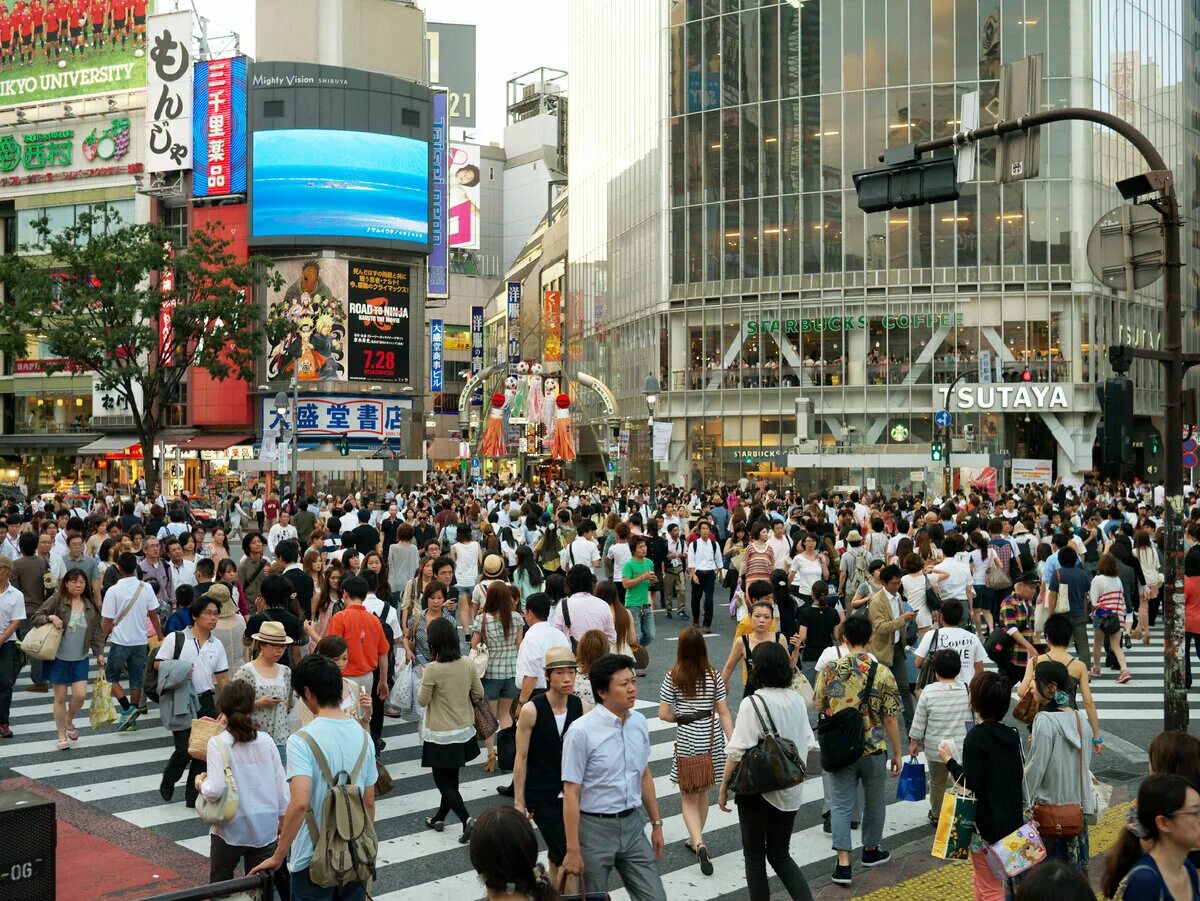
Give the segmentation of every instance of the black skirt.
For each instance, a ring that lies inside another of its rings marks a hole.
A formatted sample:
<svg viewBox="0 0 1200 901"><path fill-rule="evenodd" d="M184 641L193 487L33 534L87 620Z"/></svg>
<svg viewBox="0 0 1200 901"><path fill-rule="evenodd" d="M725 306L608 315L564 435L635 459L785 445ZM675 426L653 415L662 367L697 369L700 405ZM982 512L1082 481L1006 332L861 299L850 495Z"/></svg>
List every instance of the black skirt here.
<svg viewBox="0 0 1200 901"><path fill-rule="evenodd" d="M473 737L462 742L453 744L437 744L427 741L423 742L421 762L422 767L447 769L454 768L462 768L480 755L478 740Z"/></svg>

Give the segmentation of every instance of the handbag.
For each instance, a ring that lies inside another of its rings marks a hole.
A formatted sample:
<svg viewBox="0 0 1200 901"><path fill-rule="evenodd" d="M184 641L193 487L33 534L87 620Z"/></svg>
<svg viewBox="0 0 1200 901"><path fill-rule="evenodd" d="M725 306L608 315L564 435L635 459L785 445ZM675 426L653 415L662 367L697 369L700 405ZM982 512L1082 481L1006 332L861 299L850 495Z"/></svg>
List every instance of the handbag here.
<svg viewBox="0 0 1200 901"><path fill-rule="evenodd" d="M193 720L188 741L188 753L191 758L198 760L207 760L207 748L209 739L225 731L225 726L214 719L205 717Z"/></svg>
<svg viewBox="0 0 1200 901"><path fill-rule="evenodd" d="M225 786L220 798L211 801L201 793L196 798L195 809L201 820L210 825L220 825L230 822L237 814L239 803L239 797L237 783L232 771L228 748L223 741L218 743L224 770Z"/></svg>
<svg viewBox="0 0 1200 901"><path fill-rule="evenodd" d="M925 588L925 592L924 596L927 609L932 613L940 612L942 604L941 598L937 591L936 587L931 583L927 574L924 574Z"/></svg>
<svg viewBox="0 0 1200 901"><path fill-rule="evenodd" d="M975 826L977 802L974 794L956 780L946 790L943 797L933 844L930 856L945 860L959 859L964 860L968 858Z"/></svg>
<svg viewBox="0 0 1200 901"><path fill-rule="evenodd" d="M913 755L909 761L905 762L898 780L896 800L901 801L922 801L926 796L926 773L925 766Z"/></svg>
<svg viewBox="0 0 1200 901"><path fill-rule="evenodd" d="M922 660L922 664L916 682L916 689L919 691L926 687L929 683L935 680L932 658L937 649L939 638L940 629L935 629L931 638L930 645L925 657Z"/></svg>
<svg viewBox="0 0 1200 901"><path fill-rule="evenodd" d="M1035 685L1031 685L1029 690L1018 702L1013 711L1014 718L1027 725L1031 725L1039 711L1040 704Z"/></svg>
<svg viewBox="0 0 1200 901"><path fill-rule="evenodd" d="M1080 802L1063 804L1033 803L1032 814L1040 834L1055 839L1080 835L1086 827L1082 801L1085 796L1084 769L1082 750L1083 734L1079 711L1074 711L1080 735L1080 745L1078 751L1080 771Z"/></svg>
<svg viewBox="0 0 1200 901"><path fill-rule="evenodd" d="M803 782L806 776L806 766L793 741L779 735L769 711L760 697L753 695L749 699L758 721L762 735L756 745L748 750L737 762L729 778L729 788L737 794L760 794L792 787Z"/></svg>
<svg viewBox="0 0 1200 901"><path fill-rule="evenodd" d="M994 591L1006 591L1012 587L1012 581L1008 574L1004 571L1000 564L998 555L993 554L989 558L989 564L985 576L985 583L988 588Z"/></svg>
<svg viewBox="0 0 1200 901"><path fill-rule="evenodd" d="M475 736L478 740L483 741L495 734L499 727L498 720L486 698L481 698L472 702L474 717Z"/></svg>
<svg viewBox="0 0 1200 901"><path fill-rule="evenodd" d="M561 901L610 901L611 895L606 892L587 892L585 888L582 893L576 894L565 894L565 888L568 875L565 871L561 871L558 883L558 890Z"/></svg>
<svg viewBox="0 0 1200 901"><path fill-rule="evenodd" d="M1048 854L1035 823L1030 822L1023 825L999 841L988 846L989 863L995 866L1006 879L1018 876L1044 860Z"/></svg>
<svg viewBox="0 0 1200 901"><path fill-rule="evenodd" d="M639 644L634 646L631 650L636 669L640 671L648 669L650 659L649 654L645 647Z"/></svg>
<svg viewBox="0 0 1200 901"><path fill-rule="evenodd" d="M470 649L469 656L480 679L484 678L489 662L489 650L486 643L486 614L483 614L481 623L479 643Z"/></svg>
<svg viewBox="0 0 1200 901"><path fill-rule="evenodd" d="M410 710L412 701L411 663L407 661L402 664L397 664L392 685L385 705L384 714L390 717L400 717Z"/></svg>
<svg viewBox="0 0 1200 901"><path fill-rule="evenodd" d="M30 629L20 644L20 648L27 657L42 661L51 661L55 659L64 632L49 621L44 624Z"/></svg>
<svg viewBox="0 0 1200 901"><path fill-rule="evenodd" d="M798 668L793 671L792 681L789 687L803 698L807 706L812 706L814 702L814 691L812 686L808 679Z"/></svg>
<svg viewBox="0 0 1200 901"><path fill-rule="evenodd" d="M1016 642L1014 637L1002 628L996 628L991 632L985 645L985 651L988 657L998 665L1006 664L1011 656L1012 650Z"/></svg>
<svg viewBox="0 0 1200 901"><path fill-rule="evenodd" d="M390 792L394 786L391 776L383 762L377 758L377 780L375 786L375 793L376 797L384 796Z"/></svg>
<svg viewBox="0 0 1200 901"><path fill-rule="evenodd" d="M504 772L512 772L515 763L516 749L516 723L510 726L499 730L495 733L495 745L499 769Z"/></svg>
<svg viewBox="0 0 1200 901"><path fill-rule="evenodd" d="M706 791L715 784L716 778L712 754L715 739L717 715L716 708L716 687L714 679L713 690L713 702L709 717L711 722L709 742L709 750L703 753L685 756L678 756L678 740L675 745L677 770L677 781L681 792L690 793ZM706 676L705 685L709 682Z"/></svg>

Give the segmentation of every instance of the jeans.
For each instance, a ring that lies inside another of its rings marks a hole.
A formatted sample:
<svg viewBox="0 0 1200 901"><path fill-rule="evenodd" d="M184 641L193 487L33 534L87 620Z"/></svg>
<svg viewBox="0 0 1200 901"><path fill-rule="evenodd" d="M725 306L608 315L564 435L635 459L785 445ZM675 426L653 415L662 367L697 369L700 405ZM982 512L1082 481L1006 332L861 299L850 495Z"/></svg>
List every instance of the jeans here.
<svg viewBox="0 0 1200 901"><path fill-rule="evenodd" d="M584 891L601 895L608 890L609 874L616 869L630 897L643 901L667 901L658 862L655 858L645 830L646 820L643 810L639 810L627 817L616 819L606 819L590 816L581 812L579 822L580 849L585 868L583 876Z"/></svg>
<svg viewBox="0 0 1200 901"><path fill-rule="evenodd" d="M902 641L893 646L893 663L890 668L900 693L905 719L905 728L911 725L915 711L915 707L910 686L906 648Z"/></svg>
<svg viewBox="0 0 1200 901"><path fill-rule="evenodd" d="M1085 613L1078 615L1069 615L1072 628L1072 638L1077 657L1090 669L1092 663L1090 633L1090 622Z"/></svg>
<svg viewBox="0 0 1200 901"><path fill-rule="evenodd" d="M0 725L8 726L9 722L10 709L14 685L17 678L17 643L14 639L0 645Z"/></svg>
<svg viewBox="0 0 1200 901"><path fill-rule="evenodd" d="M460 770L456 768L446 768L432 767L432 774L433 778L441 798L439 808L432 818L434 822L444 821L448 813L452 811L458 816L461 822L465 824L469 816L459 788Z"/></svg>
<svg viewBox="0 0 1200 901"><path fill-rule="evenodd" d="M47 684L47 679L44 673L46 662L32 658L29 659L31 678L32 682L36 685L43 685ZM31 629L30 618L26 618L18 628L17 633L19 638L23 640Z"/></svg>
<svg viewBox="0 0 1200 901"><path fill-rule="evenodd" d="M828 772L822 772L822 783L823 803L822 814L823 818L831 816L833 789L832 775ZM851 814L851 824L860 824L862 819L862 813L865 801L861 784L856 790L854 804Z"/></svg>
<svg viewBox="0 0 1200 901"><path fill-rule="evenodd" d="M188 746L190 735L190 728L172 733L174 749L163 772L161 785L164 790L173 791L180 777L187 771L187 780L185 786L185 805L190 809L194 809L198 793L195 786L195 777L206 770L206 761L191 758L188 753ZM216 717L213 691L209 690L199 695L200 708L199 717Z"/></svg>
<svg viewBox="0 0 1200 901"><path fill-rule="evenodd" d="M652 603L640 607L631 609L630 613L634 615L639 638L639 644L644 648L654 641L656 633L654 615L654 609Z"/></svg>
<svg viewBox="0 0 1200 901"><path fill-rule="evenodd" d="M697 626L702 625L705 629L712 626L716 576L716 571L696 571L697 582L693 584L691 595L692 617ZM704 600L704 612L703 623L701 623L701 596Z"/></svg>
<svg viewBox="0 0 1200 901"><path fill-rule="evenodd" d="M353 883L341 888L324 888L314 885L309 877L309 867L291 874L291 891L292 901L366 901L366 882Z"/></svg>
<svg viewBox="0 0 1200 901"><path fill-rule="evenodd" d="M887 756L884 752L860 758L857 762L830 774L832 783L831 818L833 849L849 852L852 848L851 824L851 810L855 802L858 784L862 784L864 792L864 802L862 826L862 846L867 849L878 848L882 835L886 811L885 785Z"/></svg>
<svg viewBox="0 0 1200 901"><path fill-rule="evenodd" d="M767 861L779 877L790 897L802 901L810 901L813 897L802 872L790 855L790 839L797 811L784 811L777 809L760 795L740 794L735 796L741 833L747 885L751 901L769 901L771 896L766 869Z"/></svg>

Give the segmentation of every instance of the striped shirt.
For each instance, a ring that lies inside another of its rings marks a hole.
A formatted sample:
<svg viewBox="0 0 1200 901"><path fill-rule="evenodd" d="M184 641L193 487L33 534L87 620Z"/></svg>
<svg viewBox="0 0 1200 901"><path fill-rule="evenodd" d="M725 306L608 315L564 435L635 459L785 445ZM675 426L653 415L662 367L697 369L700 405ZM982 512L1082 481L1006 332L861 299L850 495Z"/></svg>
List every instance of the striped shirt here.
<svg viewBox="0 0 1200 901"><path fill-rule="evenodd" d="M945 740L952 740L960 750L966 734L966 723L972 719L966 684L957 681L950 683L936 682L928 685L923 689L917 704L909 734L910 739L919 742L923 740L927 757L935 753L939 742Z"/></svg>
<svg viewBox="0 0 1200 901"><path fill-rule="evenodd" d="M1098 575L1093 578L1089 591L1089 596L1094 609L1109 611L1123 617L1126 611L1124 588L1120 578L1111 576Z"/></svg>

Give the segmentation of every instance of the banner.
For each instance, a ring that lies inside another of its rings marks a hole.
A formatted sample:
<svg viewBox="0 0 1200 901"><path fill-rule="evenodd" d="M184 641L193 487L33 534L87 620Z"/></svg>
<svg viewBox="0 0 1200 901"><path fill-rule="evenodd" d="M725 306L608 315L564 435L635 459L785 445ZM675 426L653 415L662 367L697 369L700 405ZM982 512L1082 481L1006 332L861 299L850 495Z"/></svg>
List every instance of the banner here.
<svg viewBox="0 0 1200 901"><path fill-rule="evenodd" d="M472 316L471 321L471 372L473 376L484 368L484 307L474 305L471 309ZM471 406L481 406L483 393L481 387L474 391L471 401Z"/></svg>
<svg viewBox="0 0 1200 901"><path fill-rule="evenodd" d="M544 290L543 298L544 361L549 362L560 362L562 358L561 319L561 291Z"/></svg>
<svg viewBox="0 0 1200 901"><path fill-rule="evenodd" d="M301 394L297 407L297 420L301 439L310 438L318 440L331 436L345 435L351 439L402 438L405 419L411 409L411 401L400 398L375 398L329 395L307 396ZM275 410L274 396L264 396L260 398L261 418L265 435L290 431L289 410Z"/></svg>
<svg viewBox="0 0 1200 901"><path fill-rule="evenodd" d="M192 14L190 10L154 16L149 19L147 66L147 171L152 174L192 168L192 141L193 59L191 50Z"/></svg>
<svg viewBox="0 0 1200 901"><path fill-rule="evenodd" d="M194 102L200 112L193 120L193 197L213 197L246 193L247 63L245 56L231 58L198 62L195 67L193 88Z"/></svg>
<svg viewBox="0 0 1200 901"><path fill-rule="evenodd" d="M431 298L445 298L449 296L448 281L449 222L447 169L448 165L448 135L447 94L444 89L434 88L432 94L433 109L431 159L432 207L430 225L431 248L428 260L428 273L427 296Z"/></svg>
<svg viewBox="0 0 1200 901"><path fill-rule="evenodd" d="M267 380L289 379L294 365L299 365L298 378L300 382L325 381L345 381L347 351L345 313L347 290L347 260L310 258L306 260L278 260L274 266L283 278L284 290L269 299L270 308L268 319L283 319L291 327L277 343L268 347Z"/></svg>
<svg viewBox="0 0 1200 901"><path fill-rule="evenodd" d="M506 327L507 343L508 375L514 377L518 374L517 368L520 361L520 351L519 326L522 286L519 281L509 281L507 285Z"/></svg>
<svg viewBox="0 0 1200 901"><path fill-rule="evenodd" d="M652 447L653 461L659 463L669 463L670 453L670 447L673 430L673 423L656 421L653 427Z"/></svg>
<svg viewBox="0 0 1200 901"><path fill-rule="evenodd" d="M431 391L437 393L443 391L443 354L444 322L439 319L433 319L430 325L430 352L431 374Z"/></svg>
<svg viewBox="0 0 1200 901"><path fill-rule="evenodd" d="M469 351L471 347L471 333L469 328L464 326L453 326L447 325L444 330L443 347L444 351Z"/></svg>
<svg viewBox="0 0 1200 901"><path fill-rule="evenodd" d="M1052 461L1048 459L1037 459L1013 458L1011 462L1011 472L1010 479L1013 486L1042 483L1048 485L1053 483L1052 470Z"/></svg>
<svg viewBox="0 0 1200 901"><path fill-rule="evenodd" d="M394 381L407 382L410 377L410 267L392 264L363 261L350 261L349 268L347 318L349 373L350 380Z"/></svg>
<svg viewBox="0 0 1200 901"><path fill-rule="evenodd" d="M449 160L449 241L451 247L474 249L479 248L480 232L481 181L480 152L478 145L450 145Z"/></svg>

